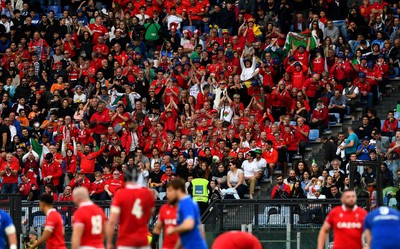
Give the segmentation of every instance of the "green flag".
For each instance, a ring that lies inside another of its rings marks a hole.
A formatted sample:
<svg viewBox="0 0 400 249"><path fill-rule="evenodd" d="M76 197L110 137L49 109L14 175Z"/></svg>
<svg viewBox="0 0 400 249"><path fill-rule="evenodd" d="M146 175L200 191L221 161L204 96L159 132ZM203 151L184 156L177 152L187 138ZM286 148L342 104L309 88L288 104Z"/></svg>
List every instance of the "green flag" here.
<svg viewBox="0 0 400 249"><path fill-rule="evenodd" d="M301 45L302 45L305 47L307 47L308 43L308 38L310 38L311 39L310 44L310 50L312 50L316 48L317 46L317 41L315 37L310 34L305 34L293 32L289 32L286 37L285 48L286 51L288 51L292 48L292 44L294 44L296 48L297 47Z"/></svg>
<svg viewBox="0 0 400 249"><path fill-rule="evenodd" d="M42 165L44 158L45 155L50 152L48 148L44 145L40 145L35 139L31 138L30 141L31 147L32 145L32 150L36 152L39 156L39 160L40 165Z"/></svg>

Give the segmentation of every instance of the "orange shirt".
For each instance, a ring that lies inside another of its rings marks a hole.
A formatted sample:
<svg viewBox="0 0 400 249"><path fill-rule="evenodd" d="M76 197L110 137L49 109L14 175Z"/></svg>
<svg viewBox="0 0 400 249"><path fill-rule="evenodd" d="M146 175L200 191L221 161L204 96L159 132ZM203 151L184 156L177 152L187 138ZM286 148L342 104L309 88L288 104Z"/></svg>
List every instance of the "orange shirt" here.
<svg viewBox="0 0 400 249"><path fill-rule="evenodd" d="M262 156L267 162L267 164L272 163L276 163L278 159L278 153L275 149L271 148L272 149L268 151L264 151L262 155Z"/></svg>
<svg viewBox="0 0 400 249"><path fill-rule="evenodd" d="M59 91L64 89L64 83L58 84L60 83L55 83L53 84L52 85L50 91L52 93L56 92L54 91Z"/></svg>

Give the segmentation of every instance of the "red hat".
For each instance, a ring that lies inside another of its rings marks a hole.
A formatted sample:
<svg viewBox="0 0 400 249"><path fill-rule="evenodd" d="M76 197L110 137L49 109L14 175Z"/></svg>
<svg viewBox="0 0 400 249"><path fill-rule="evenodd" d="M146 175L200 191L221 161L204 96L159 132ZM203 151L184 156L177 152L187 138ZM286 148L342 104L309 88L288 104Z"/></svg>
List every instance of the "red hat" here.
<svg viewBox="0 0 400 249"><path fill-rule="evenodd" d="M42 54L41 59L47 59L48 58L47 55L43 55Z"/></svg>
<svg viewBox="0 0 400 249"><path fill-rule="evenodd" d="M214 109L213 110L212 108L211 113L218 113L218 111Z"/></svg>
<svg viewBox="0 0 400 249"><path fill-rule="evenodd" d="M212 59L217 59L217 55L215 53L213 56L212 54Z"/></svg>
<svg viewBox="0 0 400 249"><path fill-rule="evenodd" d="M61 61L58 61L53 64L55 65L62 65Z"/></svg>

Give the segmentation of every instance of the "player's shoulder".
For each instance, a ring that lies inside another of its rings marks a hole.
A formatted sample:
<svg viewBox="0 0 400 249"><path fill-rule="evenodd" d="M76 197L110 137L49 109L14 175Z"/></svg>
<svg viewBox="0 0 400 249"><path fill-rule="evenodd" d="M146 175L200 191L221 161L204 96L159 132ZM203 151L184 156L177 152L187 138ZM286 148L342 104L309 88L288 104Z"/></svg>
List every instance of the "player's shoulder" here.
<svg viewBox="0 0 400 249"><path fill-rule="evenodd" d="M369 213L365 210L365 209L361 207L357 207L356 212L365 216Z"/></svg>

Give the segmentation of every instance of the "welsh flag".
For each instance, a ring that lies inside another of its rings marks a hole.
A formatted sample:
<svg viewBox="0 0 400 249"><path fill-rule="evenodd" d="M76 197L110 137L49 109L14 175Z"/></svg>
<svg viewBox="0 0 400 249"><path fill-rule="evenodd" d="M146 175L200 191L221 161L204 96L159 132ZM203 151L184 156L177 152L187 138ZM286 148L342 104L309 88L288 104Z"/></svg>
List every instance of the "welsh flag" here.
<svg viewBox="0 0 400 249"><path fill-rule="evenodd" d="M38 143L35 139L31 138L30 141L31 147L32 145L32 150L34 151L39 155L40 165L42 165L44 158L45 155L50 152L48 148L44 145L43 146Z"/></svg>
<svg viewBox="0 0 400 249"><path fill-rule="evenodd" d="M112 106L116 106L120 100L121 101L122 101L126 108L126 111L131 112L133 111L133 104L131 103L134 103L131 98L124 93L118 93L115 89L111 94L111 98L110 105Z"/></svg>
<svg viewBox="0 0 400 249"><path fill-rule="evenodd" d="M308 38L310 38L311 39L310 44L310 50L312 50L316 48L317 46L317 41L315 37L311 35L310 31L308 30L301 33L291 32L288 33L286 37L285 48L286 51L288 51L292 48L292 44L294 44L296 48L297 47L301 45L302 45L305 47L307 47L308 43Z"/></svg>

